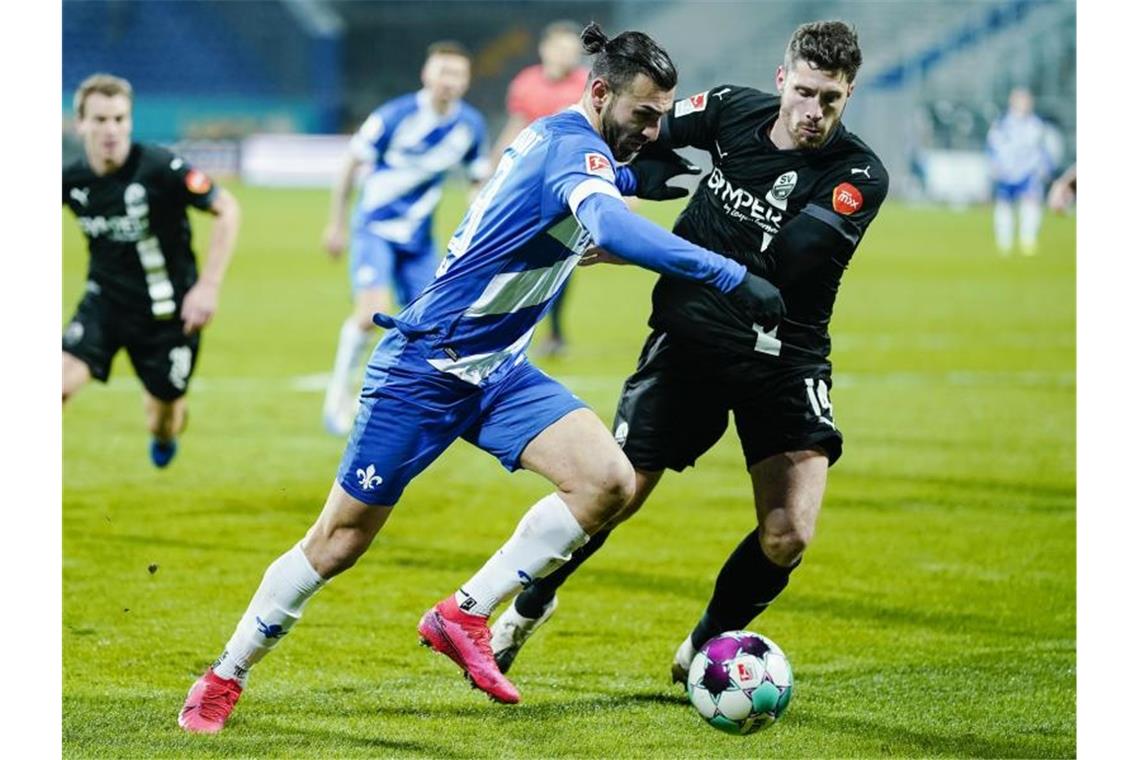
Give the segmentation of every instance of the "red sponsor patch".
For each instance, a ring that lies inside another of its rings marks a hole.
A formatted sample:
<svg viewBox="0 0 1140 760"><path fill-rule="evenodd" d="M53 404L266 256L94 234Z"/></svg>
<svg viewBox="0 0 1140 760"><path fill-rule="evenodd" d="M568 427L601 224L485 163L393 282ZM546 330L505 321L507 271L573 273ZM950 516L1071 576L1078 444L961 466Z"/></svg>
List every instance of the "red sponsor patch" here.
<svg viewBox="0 0 1140 760"><path fill-rule="evenodd" d="M612 181L615 179L615 174L609 159L604 155L597 153L587 153L585 158L586 160L586 169L587 173L603 177Z"/></svg>
<svg viewBox="0 0 1140 760"><path fill-rule="evenodd" d="M205 174L195 169L191 169L185 176L185 183L187 188L192 192L198 194L206 194L211 188L211 181Z"/></svg>
<svg viewBox="0 0 1140 760"><path fill-rule="evenodd" d="M705 91L689 97L688 99L694 111L699 111L704 110L707 101L708 91Z"/></svg>
<svg viewBox="0 0 1140 760"><path fill-rule="evenodd" d="M832 202L834 210L840 214L845 215L851 215L860 209L863 204L863 198L861 193L856 187L849 183L842 183L833 190Z"/></svg>

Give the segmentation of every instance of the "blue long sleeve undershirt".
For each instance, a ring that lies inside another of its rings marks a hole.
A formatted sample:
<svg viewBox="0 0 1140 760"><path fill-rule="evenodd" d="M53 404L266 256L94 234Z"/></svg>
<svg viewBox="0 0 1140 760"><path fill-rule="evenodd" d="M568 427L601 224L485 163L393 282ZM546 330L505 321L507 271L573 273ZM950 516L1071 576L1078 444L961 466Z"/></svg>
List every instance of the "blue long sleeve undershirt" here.
<svg viewBox="0 0 1140 760"><path fill-rule="evenodd" d="M620 199L601 193L594 193L582 201L577 210L576 217L598 246L629 262L658 273L709 284L726 293L737 287L743 280L747 271L744 265L678 237L629 210Z"/></svg>

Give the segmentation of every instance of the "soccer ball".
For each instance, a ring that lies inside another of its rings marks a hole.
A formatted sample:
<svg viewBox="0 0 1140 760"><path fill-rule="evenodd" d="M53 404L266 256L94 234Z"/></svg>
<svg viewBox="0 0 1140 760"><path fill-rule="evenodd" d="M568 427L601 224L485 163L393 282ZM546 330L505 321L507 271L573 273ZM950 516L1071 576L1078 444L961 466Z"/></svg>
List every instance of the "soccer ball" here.
<svg viewBox="0 0 1140 760"><path fill-rule="evenodd" d="M771 725L784 713L792 697L793 679L791 666L781 649L771 640L759 634L748 631L732 631L717 636L707 642L695 656L690 666L686 686L690 701L697 711L708 723L725 732L737 735L749 734Z"/></svg>

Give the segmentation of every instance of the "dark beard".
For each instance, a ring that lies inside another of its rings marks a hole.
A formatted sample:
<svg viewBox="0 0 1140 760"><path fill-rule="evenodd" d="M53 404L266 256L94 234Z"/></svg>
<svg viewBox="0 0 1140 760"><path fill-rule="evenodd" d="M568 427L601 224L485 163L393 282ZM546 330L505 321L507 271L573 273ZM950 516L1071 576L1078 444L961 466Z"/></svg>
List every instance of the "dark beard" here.
<svg viewBox="0 0 1140 760"><path fill-rule="evenodd" d="M627 161L637 152L622 143L633 135L623 134L618 124L613 120L609 118L609 110L607 106L600 115L601 134L605 142L619 163Z"/></svg>

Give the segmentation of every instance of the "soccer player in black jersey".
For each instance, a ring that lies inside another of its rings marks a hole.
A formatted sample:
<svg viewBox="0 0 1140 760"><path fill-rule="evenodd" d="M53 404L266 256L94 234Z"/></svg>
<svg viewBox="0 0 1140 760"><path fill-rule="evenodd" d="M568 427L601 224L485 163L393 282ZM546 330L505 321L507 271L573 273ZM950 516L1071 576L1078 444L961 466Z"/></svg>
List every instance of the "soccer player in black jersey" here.
<svg viewBox="0 0 1140 760"><path fill-rule="evenodd" d="M156 467L165 467L176 453L176 438L187 421L185 395L198 353L201 329L209 323L217 308L219 289L237 237L240 210L235 198L181 158L160 147L131 143L133 90L125 79L97 73L82 82L74 100L78 131L83 141L84 155L62 170L62 200L74 213L88 241L90 258L85 293L63 335L62 374L64 403L93 377L106 382L114 355L124 347L144 387L145 412L151 437L150 456ZM204 270L199 277L186 212L187 205L216 215Z"/></svg>
<svg viewBox="0 0 1140 760"><path fill-rule="evenodd" d="M678 102L664 120L655 151L688 145L709 152L713 166L674 225L676 235L727 253L779 287L787 309L785 318L772 329L738 319L714 289L664 276L655 284L649 334L636 369L624 385L614 423L614 434L636 469L636 494L609 529L643 505L665 470L689 467L724 434L731 410L753 487L758 527L744 538L722 567L705 614L676 652L672 674L682 682L696 650L713 635L745 627L782 592L813 535L830 465L841 456L842 437L832 414L828 325L843 272L886 195L889 177L875 153L840 123L862 58L854 30L841 21L805 23L794 32L775 78L778 95L736 85L721 85ZM506 673L525 639L554 612L559 585L604 542L609 530L597 533L568 563L523 591L494 625L492 645L502 671ZM613 259L602 251L598 261Z"/></svg>

